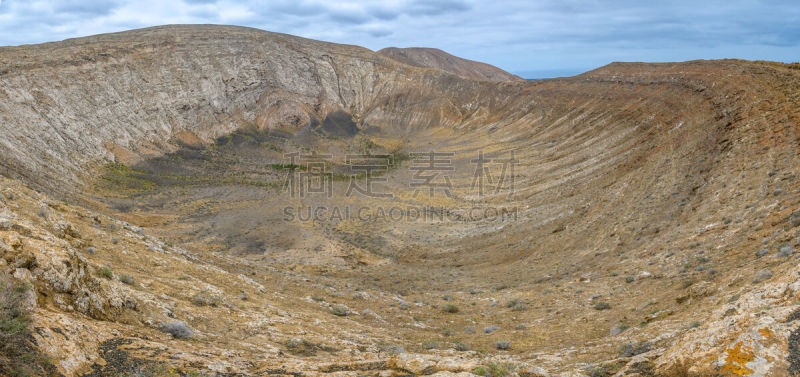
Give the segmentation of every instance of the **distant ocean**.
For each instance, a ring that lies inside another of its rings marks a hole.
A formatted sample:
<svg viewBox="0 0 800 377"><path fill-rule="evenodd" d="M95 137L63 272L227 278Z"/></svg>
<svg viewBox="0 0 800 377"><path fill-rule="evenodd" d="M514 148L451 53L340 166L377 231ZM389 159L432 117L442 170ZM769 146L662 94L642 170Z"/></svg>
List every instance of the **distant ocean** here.
<svg viewBox="0 0 800 377"><path fill-rule="evenodd" d="M567 77L577 75L587 71L591 69L578 68L574 68L570 69L565 68L565 69L537 70L524 71L520 71L512 72L516 75L529 80L537 80L553 78L560 77Z"/></svg>

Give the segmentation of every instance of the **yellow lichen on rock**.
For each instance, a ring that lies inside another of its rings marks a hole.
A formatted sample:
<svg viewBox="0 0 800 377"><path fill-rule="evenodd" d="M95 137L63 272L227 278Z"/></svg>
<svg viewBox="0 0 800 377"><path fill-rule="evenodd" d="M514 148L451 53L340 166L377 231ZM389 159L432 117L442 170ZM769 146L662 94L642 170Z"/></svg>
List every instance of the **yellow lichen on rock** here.
<svg viewBox="0 0 800 377"><path fill-rule="evenodd" d="M732 347L726 350L727 355L725 358L725 364L722 369L739 376L751 375L754 371L746 366L746 364L754 360L755 357L751 347L744 345L742 341L739 341Z"/></svg>

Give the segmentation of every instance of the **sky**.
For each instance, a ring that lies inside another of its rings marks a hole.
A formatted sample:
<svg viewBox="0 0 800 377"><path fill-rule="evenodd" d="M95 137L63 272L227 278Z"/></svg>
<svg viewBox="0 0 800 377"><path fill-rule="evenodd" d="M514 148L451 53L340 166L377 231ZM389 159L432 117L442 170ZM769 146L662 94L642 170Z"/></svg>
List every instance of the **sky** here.
<svg viewBox="0 0 800 377"><path fill-rule="evenodd" d="M262 0L0 0L0 46L36 43L165 24L223 24L247 26L332 42L360 45L375 50L387 47L435 47L461 57L489 63L526 78L541 78L572 75L616 61L681 61L697 59L735 58L792 62L800 61L800 1L710 0L679 1L661 0L578 1L572 0L389 0L382 1Z"/></svg>

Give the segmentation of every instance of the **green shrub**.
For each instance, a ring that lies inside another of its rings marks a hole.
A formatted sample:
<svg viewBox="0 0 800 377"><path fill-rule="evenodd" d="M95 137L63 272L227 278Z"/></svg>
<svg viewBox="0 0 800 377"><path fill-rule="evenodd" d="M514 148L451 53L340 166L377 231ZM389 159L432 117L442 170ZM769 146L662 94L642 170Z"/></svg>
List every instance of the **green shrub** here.
<svg viewBox="0 0 800 377"><path fill-rule="evenodd" d="M190 300L192 303L198 306L207 306L216 307L222 304L222 299L217 295L207 291L201 291L192 296Z"/></svg>
<svg viewBox="0 0 800 377"><path fill-rule="evenodd" d="M101 267L98 272L101 276L108 279L112 279L113 278L113 274L112 270L108 267L104 267L106 266L102 267Z"/></svg>
<svg viewBox="0 0 800 377"><path fill-rule="evenodd" d="M29 285L17 281L11 277L0 273L0 376L47 376L58 375L57 370L48 357L41 353L35 343L31 328L31 314L25 306L25 302L31 288Z"/></svg>
<svg viewBox="0 0 800 377"><path fill-rule="evenodd" d="M506 308L510 308L514 311L523 311L527 309L527 305L519 299L515 299L506 303Z"/></svg>
<svg viewBox="0 0 800 377"><path fill-rule="evenodd" d="M338 304L331 307L331 311L334 315L341 316L346 316L350 314L350 311L348 307L343 305L338 305Z"/></svg>
<svg viewBox="0 0 800 377"><path fill-rule="evenodd" d="M443 348L440 342L436 340L426 340L422 342L421 347L426 350L437 349Z"/></svg>
<svg viewBox="0 0 800 377"><path fill-rule="evenodd" d="M460 310L458 306L451 304L445 304L442 308L442 310L448 313L458 313Z"/></svg>
<svg viewBox="0 0 800 377"><path fill-rule="evenodd" d="M456 341L452 343L455 350L464 352L465 351L470 351L471 349L471 347L467 344L460 341Z"/></svg>
<svg viewBox="0 0 800 377"><path fill-rule="evenodd" d="M491 363L485 366L480 366L474 369L473 369L472 373L480 376L489 377L504 377L509 375L514 372L516 368L513 364L507 363Z"/></svg>
<svg viewBox="0 0 800 377"><path fill-rule="evenodd" d="M124 283L125 284L131 285L135 284L135 280L132 276L125 274L121 274L119 277L120 282Z"/></svg>
<svg viewBox="0 0 800 377"><path fill-rule="evenodd" d="M609 303L605 302L600 302L594 305L594 307L595 310L606 310L611 308L611 306Z"/></svg>

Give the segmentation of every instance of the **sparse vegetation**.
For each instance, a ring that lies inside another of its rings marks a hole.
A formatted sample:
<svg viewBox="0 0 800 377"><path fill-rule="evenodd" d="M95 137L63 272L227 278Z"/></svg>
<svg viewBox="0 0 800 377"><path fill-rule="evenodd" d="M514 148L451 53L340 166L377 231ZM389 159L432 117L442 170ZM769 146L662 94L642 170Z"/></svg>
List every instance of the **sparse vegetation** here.
<svg viewBox="0 0 800 377"><path fill-rule="evenodd" d="M319 348L319 346L312 342L305 339L298 339L294 338L287 341L286 344L287 350L291 353L298 355L305 356L310 356L314 355Z"/></svg>
<svg viewBox="0 0 800 377"><path fill-rule="evenodd" d="M594 309L599 311L602 310L606 310L611 308L611 306L609 303L605 302L597 302L593 307Z"/></svg>
<svg viewBox="0 0 800 377"><path fill-rule="evenodd" d="M510 349L512 343L510 342L512 341L498 341L496 342L495 343L495 348L499 350L506 350Z"/></svg>
<svg viewBox="0 0 800 377"><path fill-rule="evenodd" d="M508 376L516 370L516 366L512 364L508 363L490 363L489 365L476 367L472 372L474 374L485 377L503 377Z"/></svg>
<svg viewBox="0 0 800 377"><path fill-rule="evenodd" d="M112 270L108 267L106 266L102 266L98 271L99 275L107 279L112 279L114 275Z"/></svg>
<svg viewBox="0 0 800 377"><path fill-rule="evenodd" d="M40 352L33 340L30 325L31 321L29 309L25 307L25 301L31 287L5 275L0 275L0 375L17 376L34 376L55 375L55 368L50 360Z"/></svg>
<svg viewBox="0 0 800 377"><path fill-rule="evenodd" d="M471 347L467 344L460 341L454 341L453 344L453 348L458 351L463 351L461 352L470 351L471 349Z"/></svg>
<svg viewBox="0 0 800 377"><path fill-rule="evenodd" d="M101 187L112 192L127 194L153 190L158 186L151 178L147 172L134 170L123 164L115 163L111 163L104 166L104 173L101 178L99 183ZM128 202L119 202L111 207L121 212L128 212L134 205Z"/></svg>
<svg viewBox="0 0 800 377"><path fill-rule="evenodd" d="M338 304L331 307L331 311L334 315L339 316L346 316L350 314L350 309L346 306Z"/></svg>
<svg viewBox="0 0 800 377"><path fill-rule="evenodd" d="M620 348L620 357L631 357L643 353L650 351L651 347L651 343L646 341L641 342L633 343L627 343L623 344Z"/></svg>
<svg viewBox="0 0 800 377"><path fill-rule="evenodd" d="M0 375L17 376L33 376L56 375L55 368L50 360L38 350L32 336L31 329L31 321L29 309L25 307L25 300L31 289L28 285L21 283L10 277L0 274Z"/></svg>
<svg viewBox="0 0 800 377"><path fill-rule="evenodd" d="M121 274L119 277L119 281L123 283L128 285L132 285L135 284L135 280L132 276L125 274Z"/></svg>
<svg viewBox="0 0 800 377"><path fill-rule="evenodd" d="M446 304L442 306L442 310L445 312L450 313L458 313L460 310L458 306L451 304Z"/></svg>
<svg viewBox="0 0 800 377"><path fill-rule="evenodd" d="M381 341L376 344L378 351L390 354L400 354L405 352L404 348L400 345L390 343L383 341Z"/></svg>
<svg viewBox="0 0 800 377"><path fill-rule="evenodd" d="M603 363L598 365L593 369L591 370L590 377L608 377L613 375L617 373L625 364L621 362L613 362L609 363Z"/></svg>
<svg viewBox="0 0 800 377"><path fill-rule="evenodd" d="M302 165L292 164L291 163L287 164L275 163L277 164L273 164L269 165L274 169L281 170L306 170L307 168L308 167Z"/></svg>
<svg viewBox="0 0 800 377"><path fill-rule="evenodd" d="M514 299L509 301L508 301L505 306L512 309L513 310L517 310L519 311L527 309L527 307L523 301L519 299Z"/></svg>
<svg viewBox="0 0 800 377"><path fill-rule="evenodd" d="M422 342L421 347L426 350L437 349L438 349L442 348L442 344L439 341L430 339Z"/></svg>
<svg viewBox="0 0 800 377"><path fill-rule="evenodd" d="M190 301L194 304L198 306L207 306L216 307L222 304L222 299L217 295L211 292L207 291L200 291L191 297Z"/></svg>

